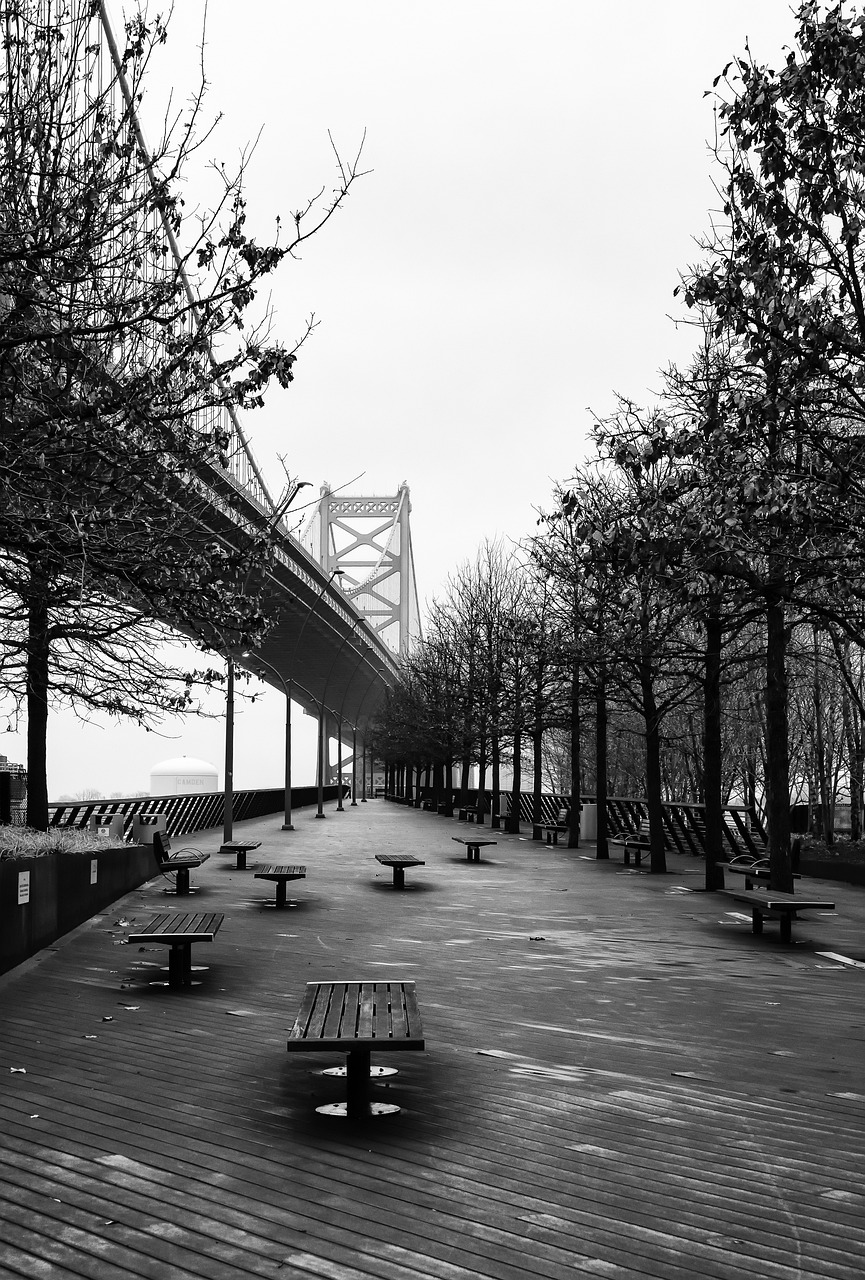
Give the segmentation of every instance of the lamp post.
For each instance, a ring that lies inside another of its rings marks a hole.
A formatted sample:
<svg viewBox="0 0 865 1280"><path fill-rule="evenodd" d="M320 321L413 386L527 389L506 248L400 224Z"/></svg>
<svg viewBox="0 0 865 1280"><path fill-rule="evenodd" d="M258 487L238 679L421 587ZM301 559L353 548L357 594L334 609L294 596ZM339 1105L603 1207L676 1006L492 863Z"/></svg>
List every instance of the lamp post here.
<svg viewBox="0 0 865 1280"><path fill-rule="evenodd" d="M256 662L267 668L281 683L285 697L285 729L284 752L284 822L281 830L286 831L294 830L292 822L292 798L291 794L292 778L291 709L291 681L286 681L278 669L258 654L254 654L247 652L244 657L254 658Z"/></svg>
<svg viewBox="0 0 865 1280"><path fill-rule="evenodd" d="M224 805L223 844L233 839L233 759L234 721L234 665L232 657L227 656L226 708L224 787Z"/></svg>
<svg viewBox="0 0 865 1280"><path fill-rule="evenodd" d="M277 668L257 654L248 653L244 656L252 657L275 675L282 685L285 696L284 786L285 790L283 831L291 831L295 829L292 820L292 761L291 724L291 694L294 681L291 673L286 681ZM322 586L309 608L301 626L291 657L291 670L293 671L296 658L306 626L316 609L324 593L334 578L343 574L344 570L336 567Z"/></svg>
<svg viewBox="0 0 865 1280"><path fill-rule="evenodd" d="M341 642L331 665L324 687L320 704L320 724L319 747L317 778L317 810L315 817L322 820L325 816L323 805L325 738L325 723L326 717L325 702L330 681L343 648L350 639L358 625L364 620L359 616L352 625L349 631ZM342 722L340 713L337 732L341 734ZM339 807L342 811L341 798L341 779L339 786ZM339 749L341 754L341 741Z"/></svg>

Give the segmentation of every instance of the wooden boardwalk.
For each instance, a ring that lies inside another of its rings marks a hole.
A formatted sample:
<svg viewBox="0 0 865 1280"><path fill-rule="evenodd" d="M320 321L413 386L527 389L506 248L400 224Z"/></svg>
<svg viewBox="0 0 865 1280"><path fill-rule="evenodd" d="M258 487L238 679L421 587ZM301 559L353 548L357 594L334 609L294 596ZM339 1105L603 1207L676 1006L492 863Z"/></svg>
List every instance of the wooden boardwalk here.
<svg viewBox="0 0 865 1280"><path fill-rule="evenodd" d="M671 874L659 877L499 832L483 863L468 863L450 839L457 826L445 818L376 801L317 822L301 810L295 833L281 833L279 817L241 824L268 862L305 862L304 899L286 913L267 910L251 873L211 860L194 873L197 909L226 916L216 939L193 955L195 987L174 990L149 983L164 978L165 947L128 945L127 935L168 904L159 878L0 982L0 1277L224 1279L251 1276L371 1280L527 1280L578 1276L671 1280L861 1280L865 1250L865 890L832 884L837 914L803 917L789 946L775 928L756 938L730 899L700 893L702 866L670 855ZM316 1114L314 1106L344 1098L345 1082L319 1073L344 1055L287 1054L285 1043L308 981L406 978L415 981L427 1048L385 1058L400 1074L372 1087L377 1098L400 1104L401 1114L358 1126ZM411 849L427 868L398 895L373 855ZM207 832L194 842L215 853L220 836Z"/></svg>

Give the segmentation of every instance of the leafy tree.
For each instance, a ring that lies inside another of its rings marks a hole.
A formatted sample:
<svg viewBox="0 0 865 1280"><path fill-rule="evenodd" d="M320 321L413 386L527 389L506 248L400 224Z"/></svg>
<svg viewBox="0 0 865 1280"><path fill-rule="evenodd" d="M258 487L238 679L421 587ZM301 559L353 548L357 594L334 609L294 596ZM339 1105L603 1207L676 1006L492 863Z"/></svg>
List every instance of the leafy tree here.
<svg viewBox="0 0 865 1280"><path fill-rule="evenodd" d="M0 7L5 38L0 67L0 137L0 471L5 497L0 513L0 593L9 606L2 634L4 676L13 698L26 702L28 726L28 822L47 825L45 748L49 702L59 696L143 720L192 705L187 671L153 657L156 624L168 624L211 648L256 646L269 622L267 572L284 504L263 505L261 517L240 516L232 417L238 409L258 407L268 383L290 384L297 353L271 337L269 317L252 318L258 285L336 210L357 176L357 164L340 165L336 190L320 211L314 201L293 215L289 237L262 245L247 232L242 161L236 174L216 167L221 188L212 208L187 218L177 187L196 148L206 139L200 125L202 85L181 128L167 130L155 152L145 152L137 115L151 53L167 36L163 23L137 13L126 23L123 47L109 58L96 6L53 0L5 0ZM131 656L130 670L118 681L112 678ZM214 525L214 510L226 513L221 531ZM130 673L140 659L147 678Z"/></svg>

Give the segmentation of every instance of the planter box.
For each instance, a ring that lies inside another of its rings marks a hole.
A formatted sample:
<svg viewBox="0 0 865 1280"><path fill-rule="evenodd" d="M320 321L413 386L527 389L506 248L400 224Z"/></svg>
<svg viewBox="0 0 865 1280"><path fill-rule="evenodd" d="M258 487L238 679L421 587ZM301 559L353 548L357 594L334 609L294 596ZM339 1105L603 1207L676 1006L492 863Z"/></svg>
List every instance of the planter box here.
<svg viewBox="0 0 865 1280"><path fill-rule="evenodd" d="M7 971L108 906L118 898L152 878L156 873L152 847L130 845L113 849L97 848L87 852L48 854L36 858L0 859L0 973Z"/></svg>

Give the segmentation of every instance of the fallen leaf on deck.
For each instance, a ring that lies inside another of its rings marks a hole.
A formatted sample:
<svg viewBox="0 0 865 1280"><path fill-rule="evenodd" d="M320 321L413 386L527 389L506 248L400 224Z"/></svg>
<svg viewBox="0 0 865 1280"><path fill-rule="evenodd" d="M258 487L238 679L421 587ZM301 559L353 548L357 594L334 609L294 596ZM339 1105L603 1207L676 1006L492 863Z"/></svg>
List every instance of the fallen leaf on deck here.
<svg viewBox="0 0 865 1280"><path fill-rule="evenodd" d="M17 1073L26 1074L26 1069L22 1068L14 1067L10 1067L10 1073Z"/></svg>

